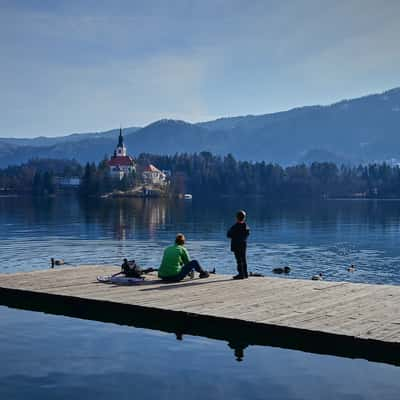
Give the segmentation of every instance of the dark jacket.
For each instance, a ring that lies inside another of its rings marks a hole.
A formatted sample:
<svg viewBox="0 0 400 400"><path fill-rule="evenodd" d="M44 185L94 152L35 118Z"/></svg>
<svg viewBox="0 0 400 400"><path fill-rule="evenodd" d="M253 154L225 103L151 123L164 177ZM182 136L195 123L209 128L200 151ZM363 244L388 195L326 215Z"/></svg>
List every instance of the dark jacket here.
<svg viewBox="0 0 400 400"><path fill-rule="evenodd" d="M241 223L238 222L232 226L228 231L227 233L227 237L231 239L231 251L235 252L241 250L246 249L246 247L247 239L250 233L250 230L248 226L245 222Z"/></svg>

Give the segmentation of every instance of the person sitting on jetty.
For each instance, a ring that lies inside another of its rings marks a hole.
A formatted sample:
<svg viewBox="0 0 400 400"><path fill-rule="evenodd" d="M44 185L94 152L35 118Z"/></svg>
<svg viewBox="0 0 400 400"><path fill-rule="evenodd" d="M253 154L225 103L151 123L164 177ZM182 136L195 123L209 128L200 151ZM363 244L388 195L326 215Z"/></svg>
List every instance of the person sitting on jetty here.
<svg viewBox="0 0 400 400"><path fill-rule="evenodd" d="M203 269L197 260L190 260L187 250L184 246L185 238L183 234L178 234L175 240L175 244L168 247L164 250L163 258L157 275L163 280L169 282L177 282L182 280L194 270L199 273L200 278L209 278L209 272Z"/></svg>
<svg viewBox="0 0 400 400"><path fill-rule="evenodd" d="M237 268L238 274L232 278L234 279L243 279L248 278L247 263L246 257L247 239L251 231L245 221L246 217L245 211L241 210L236 213L236 223L229 229L227 233L227 237L231 239L231 250L234 254L237 262Z"/></svg>

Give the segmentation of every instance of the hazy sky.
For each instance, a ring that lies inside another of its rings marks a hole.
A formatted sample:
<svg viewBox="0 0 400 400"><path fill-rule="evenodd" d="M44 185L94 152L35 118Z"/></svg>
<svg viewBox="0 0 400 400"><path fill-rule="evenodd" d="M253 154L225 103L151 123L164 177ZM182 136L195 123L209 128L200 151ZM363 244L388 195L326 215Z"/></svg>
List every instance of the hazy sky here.
<svg viewBox="0 0 400 400"><path fill-rule="evenodd" d="M386 90L400 85L400 0L309 0L273 1L233 0L165 1L48 0L0 1L0 137L28 137L42 135L53 136L76 132L105 130L120 126L144 125L159 118L173 118L196 121L225 116L268 113L308 104L327 104L338 100Z"/></svg>

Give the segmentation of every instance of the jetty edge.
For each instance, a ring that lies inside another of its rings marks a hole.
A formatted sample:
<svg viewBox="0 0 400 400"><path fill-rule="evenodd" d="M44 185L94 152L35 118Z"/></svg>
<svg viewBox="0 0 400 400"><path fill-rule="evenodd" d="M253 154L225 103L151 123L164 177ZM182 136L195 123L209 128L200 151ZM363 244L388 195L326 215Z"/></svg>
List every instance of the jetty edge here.
<svg viewBox="0 0 400 400"><path fill-rule="evenodd" d="M115 266L86 265L73 267L7 274L0 274L0 305L22 309L157 330L174 333L180 337L185 334L208 337L229 342L231 347L243 348L249 345L263 345L352 358L359 358L400 366L400 286L363 284L343 282L315 281L264 277L252 277L246 280L233 281L229 275L213 275L207 279L198 279L166 284L159 282L154 274L148 275L144 284L132 286L120 286L97 282L96 276L111 274L121 269Z"/></svg>

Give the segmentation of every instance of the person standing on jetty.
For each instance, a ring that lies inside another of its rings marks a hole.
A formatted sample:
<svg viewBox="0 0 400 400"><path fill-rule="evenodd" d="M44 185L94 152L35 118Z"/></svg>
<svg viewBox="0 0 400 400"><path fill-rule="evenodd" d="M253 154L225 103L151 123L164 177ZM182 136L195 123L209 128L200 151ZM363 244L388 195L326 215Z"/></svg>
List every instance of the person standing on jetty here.
<svg viewBox="0 0 400 400"><path fill-rule="evenodd" d="M197 260L190 260L189 254L184 246L185 240L185 236L182 234L178 234L175 240L175 244L168 247L164 250L163 258L157 275L164 281L171 282L177 282L182 280L194 270L199 273L200 278L209 278L209 272L203 269Z"/></svg>
<svg viewBox="0 0 400 400"><path fill-rule="evenodd" d="M234 279L243 279L248 278L247 263L246 257L247 239L250 233L250 229L245 221L246 217L245 211L241 210L236 213L236 223L229 229L227 233L227 237L231 239L231 250L234 254L236 259L237 264L237 268L238 274L232 278Z"/></svg>

